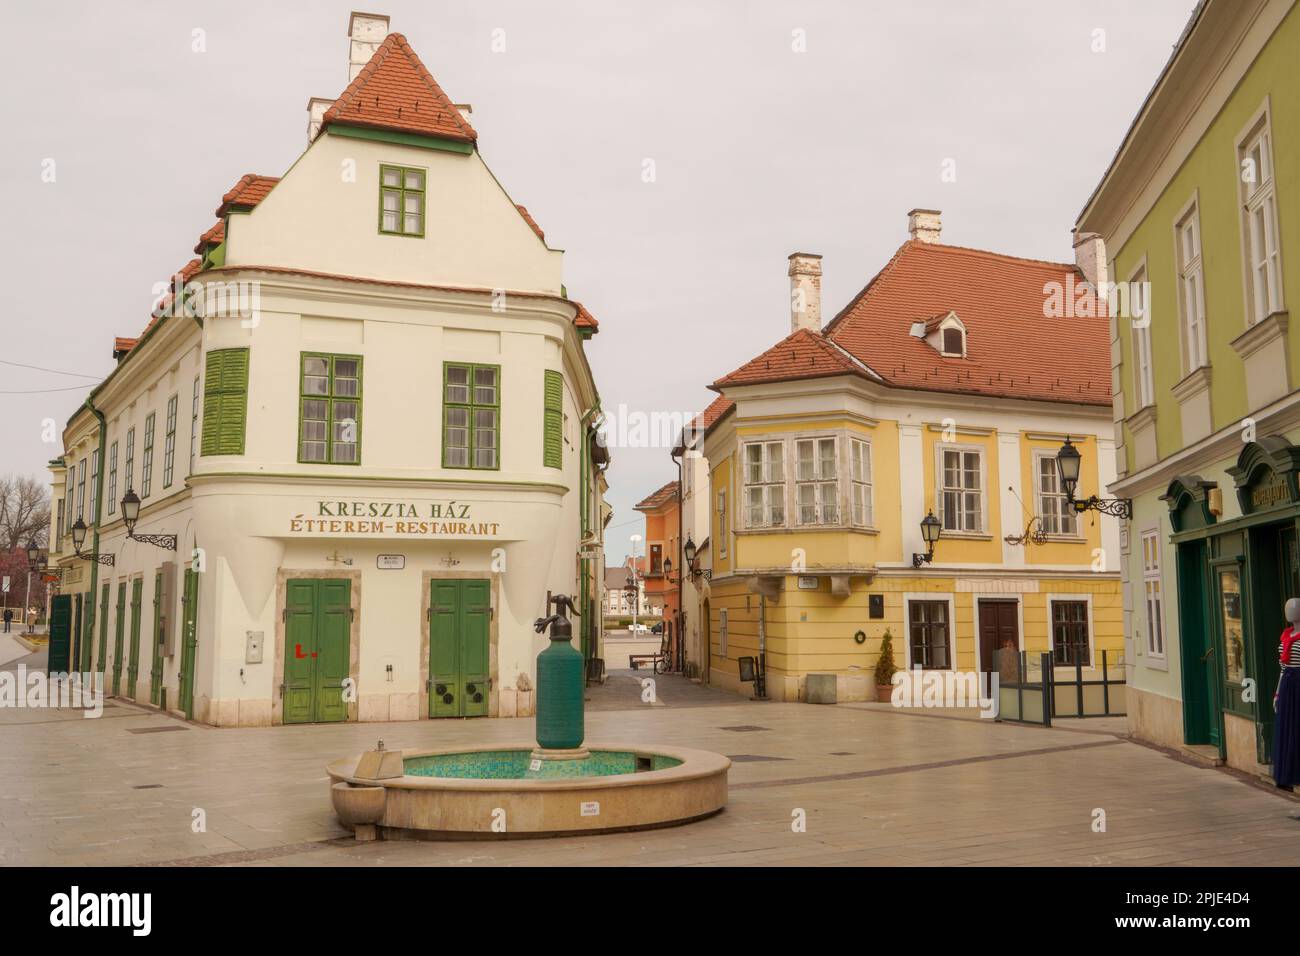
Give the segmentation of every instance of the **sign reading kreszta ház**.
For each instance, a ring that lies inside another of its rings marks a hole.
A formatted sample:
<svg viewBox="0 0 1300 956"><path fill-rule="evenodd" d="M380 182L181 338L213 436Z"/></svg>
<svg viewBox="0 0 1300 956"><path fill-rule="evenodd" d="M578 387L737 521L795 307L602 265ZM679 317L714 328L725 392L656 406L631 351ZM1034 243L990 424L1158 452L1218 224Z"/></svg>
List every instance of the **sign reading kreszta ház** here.
<svg viewBox="0 0 1300 956"><path fill-rule="evenodd" d="M339 534L393 536L461 537L488 537L499 535L500 523L475 520L470 504L456 501L416 503L399 501L319 500L314 514L298 513L290 519L289 532L299 534Z"/></svg>

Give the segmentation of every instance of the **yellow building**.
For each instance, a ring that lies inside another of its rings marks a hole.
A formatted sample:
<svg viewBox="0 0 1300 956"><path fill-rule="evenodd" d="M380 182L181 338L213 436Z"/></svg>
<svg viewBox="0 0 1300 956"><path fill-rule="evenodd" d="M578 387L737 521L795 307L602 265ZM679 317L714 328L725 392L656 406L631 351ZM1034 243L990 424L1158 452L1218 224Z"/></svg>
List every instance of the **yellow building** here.
<svg viewBox="0 0 1300 956"><path fill-rule="evenodd" d="M781 342L710 386L722 395L710 408L702 442L711 480L706 608L709 683L745 693L737 660L762 653L769 698L803 700L807 674L836 674L839 700L874 698L873 672L884 634L890 632L898 667L991 672L998 647L1051 653L1057 667L1100 669L1102 650L1114 666L1123 648L1119 521L1070 509L1057 477L1055 455L1068 435L1083 457L1076 499L1102 493L1115 474L1107 323L1084 280L1094 279L1099 247L1081 241L1074 264L1041 262L941 244L938 211L912 210L908 240L847 307L822 329L819 255L791 255L791 333ZM920 523L932 512L942 530L928 562Z"/></svg>

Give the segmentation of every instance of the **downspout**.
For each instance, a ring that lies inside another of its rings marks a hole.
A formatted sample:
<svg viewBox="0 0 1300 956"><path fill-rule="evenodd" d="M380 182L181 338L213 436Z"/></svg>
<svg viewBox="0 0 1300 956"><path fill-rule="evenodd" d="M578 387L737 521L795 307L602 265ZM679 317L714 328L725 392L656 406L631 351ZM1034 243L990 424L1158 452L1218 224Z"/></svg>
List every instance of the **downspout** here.
<svg viewBox="0 0 1300 956"><path fill-rule="evenodd" d="M599 399L579 418L580 444L580 473L579 482L580 504L580 540L585 541L592 523L590 511L591 499L591 470L588 427L588 422L600 409L600 403ZM580 590L583 652L584 664L596 655L599 626L588 609L591 590L591 558L580 558Z"/></svg>
<svg viewBox="0 0 1300 956"><path fill-rule="evenodd" d="M106 420L104 414L94 406L94 390L85 400L85 406L95 417L98 423L98 446L95 452L96 458L95 512L93 516L93 530L91 554L96 556L91 565L89 596L91 606L88 648L93 646L94 628L94 609L97 598L99 561L98 560L100 536L100 517L103 507L103 489L105 477L104 444L106 437Z"/></svg>
<svg viewBox="0 0 1300 956"><path fill-rule="evenodd" d="M683 538L684 518L684 501L683 486L685 449L683 442L683 454L681 458L674 453L669 456L677 464L678 474L678 508L679 516L677 541L678 553L678 602L676 626L678 645L678 670L685 676L687 672L685 655L686 645L684 630L684 621L685 615L683 607L685 596L685 584L689 570L684 564Z"/></svg>

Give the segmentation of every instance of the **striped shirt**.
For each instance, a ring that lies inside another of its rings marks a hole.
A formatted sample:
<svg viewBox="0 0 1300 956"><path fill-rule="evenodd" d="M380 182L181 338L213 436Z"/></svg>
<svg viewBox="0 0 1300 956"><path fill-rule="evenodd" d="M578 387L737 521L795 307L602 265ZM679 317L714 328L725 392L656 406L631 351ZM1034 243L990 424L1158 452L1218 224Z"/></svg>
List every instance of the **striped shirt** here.
<svg viewBox="0 0 1300 956"><path fill-rule="evenodd" d="M1283 667L1300 667L1300 638L1291 642L1289 659L1281 659L1285 646L1285 642L1280 642L1278 652L1280 662Z"/></svg>

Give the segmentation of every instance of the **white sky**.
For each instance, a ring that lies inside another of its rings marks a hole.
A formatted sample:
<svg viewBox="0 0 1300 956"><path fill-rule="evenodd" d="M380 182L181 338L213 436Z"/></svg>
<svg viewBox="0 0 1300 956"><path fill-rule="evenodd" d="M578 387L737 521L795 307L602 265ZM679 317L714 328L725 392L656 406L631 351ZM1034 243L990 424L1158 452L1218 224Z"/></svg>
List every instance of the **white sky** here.
<svg viewBox="0 0 1300 956"><path fill-rule="evenodd" d="M805 250L824 254L823 313L828 319L879 269L906 235L907 209L940 208L945 242L1068 262L1071 226L1168 56L1194 4L1192 0L842 2L707 0L695 2L368 2L361 8L389 14L454 102L471 102L481 153L516 202L527 205L554 246L565 249L566 284L603 324L588 349L606 409L698 411L715 396L705 386L789 333L787 254ZM7 6L5 56L11 90L0 102L0 254L4 279L2 360L94 375L110 371L113 335L138 335L146 322L152 287L184 263L224 193L244 171L281 175L305 146L307 99L338 96L347 80L347 2L225 2L44 3ZM61 446L42 442L42 420L64 422L85 396L81 391L12 394L94 381L0 364L0 472L40 474ZM613 450L609 562L620 561L641 518L630 506L676 474L666 448ZM206 31L206 53L191 52L194 29ZM956 183L940 180L944 160L955 160ZM56 182L40 179L45 159L56 160ZM791 50L794 30L805 30L806 53ZM491 51L495 29L505 30L506 52ZM656 182L642 182L645 159L655 161ZM1104 30L1104 52L1092 52L1097 29Z"/></svg>

